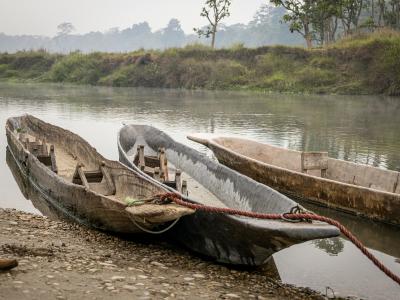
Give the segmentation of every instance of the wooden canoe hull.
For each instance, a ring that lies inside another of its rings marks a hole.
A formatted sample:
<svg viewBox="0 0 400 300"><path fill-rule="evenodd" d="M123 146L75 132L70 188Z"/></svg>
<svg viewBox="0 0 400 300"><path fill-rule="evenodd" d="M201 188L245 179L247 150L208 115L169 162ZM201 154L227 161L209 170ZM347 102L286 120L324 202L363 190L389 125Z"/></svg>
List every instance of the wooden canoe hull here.
<svg viewBox="0 0 400 300"><path fill-rule="evenodd" d="M83 221L80 220L71 215L61 207L55 205L57 205L54 199L49 198L49 196L33 185L31 182L25 167L19 164L8 147L7 146L6 153L6 161L9 168L20 190L26 199L30 201L36 209L37 209L44 215L54 220L64 220L68 221L77 222L83 224Z"/></svg>
<svg viewBox="0 0 400 300"><path fill-rule="evenodd" d="M378 221L395 225L400 225L400 194L387 192L345 183L306 174L282 168L253 159L237 152L233 149L222 146L216 141L218 137L207 139L203 139L193 136L189 139L202 143L212 150L219 162L259 182L269 186L289 196L294 199L300 199L349 213L369 218Z"/></svg>
<svg viewBox="0 0 400 300"><path fill-rule="evenodd" d="M248 265L262 265L270 258L272 254L294 244L317 238L325 238L339 235L338 229L325 224L296 223L298 224L279 221L259 220L238 217L201 211L197 211L192 215L185 216L171 231L172 236L190 249L224 263ZM118 137L118 144L120 159L122 163L133 169L138 170L131 158L127 153L136 148L138 144L144 144L146 149L152 149L155 153L159 147L164 147L169 161L184 172L188 174L205 187L228 207L261 212L277 212L284 213L297 204L285 196L208 158L197 151L177 142L161 131L151 126L137 125L126 125L120 131ZM196 203L201 203L200 199L187 198L182 195L183 198ZM191 192L188 186L189 196Z"/></svg>
<svg viewBox="0 0 400 300"><path fill-rule="evenodd" d="M104 163L114 177L120 179L122 186L126 177L136 184L130 188L142 194L157 194L167 192L163 188L153 184L145 178L122 165L118 162L111 161L106 159L96 152L96 150L80 137L68 131L44 122L29 115L7 119L6 132L9 150L23 174L25 174L30 185L46 198L53 207L78 222L101 230L120 233L140 233L144 232L135 224L140 222L127 209L127 204L103 195L69 181L55 173L39 161L37 157L28 151L15 133L16 128L24 127L39 133L48 139L59 140L59 145L65 142L65 147L74 148L75 152L85 157L87 165ZM145 222L142 226L149 228L156 227L163 224Z"/></svg>

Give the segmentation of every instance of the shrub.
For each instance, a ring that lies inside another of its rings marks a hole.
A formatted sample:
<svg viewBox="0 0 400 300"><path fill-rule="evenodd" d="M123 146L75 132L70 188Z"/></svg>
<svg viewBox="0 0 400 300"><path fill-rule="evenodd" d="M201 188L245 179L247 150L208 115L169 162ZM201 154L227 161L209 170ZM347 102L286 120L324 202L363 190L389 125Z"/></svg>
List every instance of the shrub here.
<svg viewBox="0 0 400 300"><path fill-rule="evenodd" d="M5 73L5 72L8 68L8 65L6 64L0 64L0 76Z"/></svg>
<svg viewBox="0 0 400 300"><path fill-rule="evenodd" d="M180 82L182 87L194 89L192 88L202 88L206 87L208 80L209 82L209 77L212 72L213 66L213 62L207 61L201 61L191 58L183 60L179 67L180 77Z"/></svg>
<svg viewBox="0 0 400 300"><path fill-rule="evenodd" d="M297 61L279 54L275 53L268 53L258 57L257 63L255 67L257 73L261 75L269 74L273 74L274 72L279 71L285 73L291 73L303 63L301 61Z"/></svg>
<svg viewBox="0 0 400 300"><path fill-rule="evenodd" d="M235 86L242 84L246 84L248 81L246 77L247 71L246 67L237 62L230 60L220 60L213 64L212 63L211 72L207 85L208 88L227 88Z"/></svg>
<svg viewBox="0 0 400 300"><path fill-rule="evenodd" d="M163 86L163 78L160 72L159 66L155 63L151 63L146 65L137 65L133 64L121 67L111 74L106 77L101 79L99 83L104 85L121 86L131 86L154 87L158 87Z"/></svg>
<svg viewBox="0 0 400 300"><path fill-rule="evenodd" d="M292 84L292 83L284 73L279 71L273 74L274 75L264 77L263 80L258 87L270 89L280 91L286 91L291 88Z"/></svg>
<svg viewBox="0 0 400 300"><path fill-rule="evenodd" d="M313 57L310 61L310 65L314 67L332 69L336 67L336 61L334 57L332 57L324 55L325 56L319 56Z"/></svg>
<svg viewBox="0 0 400 300"><path fill-rule="evenodd" d="M316 68L311 66L306 66L301 69L293 73L295 77L296 82L303 86L308 88L317 87L334 84L337 80L336 72L320 68Z"/></svg>
<svg viewBox="0 0 400 300"><path fill-rule="evenodd" d="M102 74L102 69L100 58L98 54L85 55L80 53L74 53L63 57L53 65L50 76L51 80L58 82L68 82L88 84L96 84Z"/></svg>

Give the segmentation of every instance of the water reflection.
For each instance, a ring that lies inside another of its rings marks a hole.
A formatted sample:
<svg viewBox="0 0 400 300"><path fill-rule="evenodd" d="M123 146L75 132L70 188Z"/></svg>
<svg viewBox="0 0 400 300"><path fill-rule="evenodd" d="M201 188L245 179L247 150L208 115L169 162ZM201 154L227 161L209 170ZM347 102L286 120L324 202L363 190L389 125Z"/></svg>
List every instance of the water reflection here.
<svg viewBox="0 0 400 300"><path fill-rule="evenodd" d="M74 87L51 85L20 85L0 84L3 105L13 105L17 102L21 106L41 108L46 104L46 111L55 109L64 117L80 114L84 114L86 119L95 120L100 116L104 119L131 122L140 122L149 121L155 123L164 129L175 131L182 130L213 132L231 134L238 134L277 145L299 150L327 150L332 157L354 161L396 170L400 170L400 139L397 132L400 127L400 102L398 98L373 97L329 96L257 94L224 92L188 91L177 90L82 87Z"/></svg>
<svg viewBox="0 0 400 300"><path fill-rule="evenodd" d="M339 238L332 238L328 239L322 239L314 240L312 243L318 248L324 251L330 255L332 256L336 256L343 251L344 247L344 245L343 241Z"/></svg>
<svg viewBox="0 0 400 300"><path fill-rule="evenodd" d="M341 212L336 211L305 202L301 202L302 205L308 209L313 211L318 214L332 218L340 222L347 228L369 248L385 253L397 258L400 258L400 238L399 233L400 229L399 227L375 222L367 219L361 218Z"/></svg>

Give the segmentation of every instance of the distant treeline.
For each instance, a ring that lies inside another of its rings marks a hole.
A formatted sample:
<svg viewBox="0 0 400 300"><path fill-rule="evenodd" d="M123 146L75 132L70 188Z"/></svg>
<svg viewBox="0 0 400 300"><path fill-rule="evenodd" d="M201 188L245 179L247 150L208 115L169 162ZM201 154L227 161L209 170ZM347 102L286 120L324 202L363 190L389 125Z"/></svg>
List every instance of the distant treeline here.
<svg viewBox="0 0 400 300"><path fill-rule="evenodd" d="M182 88L193 89L240 89L288 92L360 94L377 94L400 95L400 33L388 30L380 30L373 33L361 33L343 39L324 48L307 50L303 47L273 46L254 48L246 48L239 45L235 47L215 50L203 45L193 45L182 48L171 48L163 51L159 50L146 51L142 50L128 53L106 53L96 52L87 54L80 52L74 52L67 55L49 53L45 51L23 51L15 53L0 53L0 80L5 81L53 82L112 86Z"/></svg>
<svg viewBox="0 0 400 300"><path fill-rule="evenodd" d="M390 28L394 30L400 30L400 0L271 0L259 8L250 22L246 24L236 24L228 26L218 23L215 44L216 48L227 48L237 45L242 45L246 47L259 47L269 45L306 46L309 47L327 45L355 33L367 33L383 28ZM123 29L113 28L105 32L92 32L85 34L72 34L75 29L71 23L63 23L58 26L58 34L54 37L24 35L20 36L13 36L0 33L0 52L14 52L22 50L38 50L43 49L52 53L68 53L79 50L84 53L96 52L128 52L143 49L154 49L159 50L176 47L184 47L188 45L197 43L210 45L210 41L204 37L200 38L194 33L185 33L182 29L179 19L171 19L164 29L153 31L147 22L134 24L129 28ZM195 30L199 32L207 32L206 26ZM228 20L228 14L222 21Z"/></svg>
<svg viewBox="0 0 400 300"><path fill-rule="evenodd" d="M193 33L187 34L182 30L179 20L171 19L165 28L153 32L147 22L135 24L130 28L121 30L114 28L104 33L100 32L92 32L80 35L74 34L67 30L61 31L56 37L32 36L28 35L18 36L12 36L0 33L0 52L15 52L21 50L35 50L44 49L49 52L66 53L77 50L87 53L96 51L107 52L127 52L142 49L164 49L174 47L183 47L189 44L198 43L210 44L205 38L199 39L197 35ZM221 48L241 43L247 47L257 47L265 45L304 45L303 38L297 33L290 33L288 25L280 21L286 12L285 8L268 5L263 5L256 13L253 19L247 24L221 25L217 34L216 47Z"/></svg>

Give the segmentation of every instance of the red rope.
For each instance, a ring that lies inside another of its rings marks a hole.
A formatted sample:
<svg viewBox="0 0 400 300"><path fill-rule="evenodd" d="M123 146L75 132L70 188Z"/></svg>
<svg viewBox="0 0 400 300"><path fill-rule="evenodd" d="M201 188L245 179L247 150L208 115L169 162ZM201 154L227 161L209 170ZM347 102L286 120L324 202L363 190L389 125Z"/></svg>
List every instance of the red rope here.
<svg viewBox="0 0 400 300"><path fill-rule="evenodd" d="M174 193L166 193L159 196L161 200L169 199L179 205L187 207L195 210L199 210L216 213L224 213L232 215L238 215L253 218L275 220L283 219L298 220L312 220L324 222L337 227L343 235L344 235L366 256L384 273L394 281L400 285L400 277L392 272L369 251L348 229L336 220L326 217L310 213L294 213L296 214L288 213L283 215L281 214L268 214L251 212L228 208L222 208L203 205L196 204L185 201L182 200L180 196Z"/></svg>

